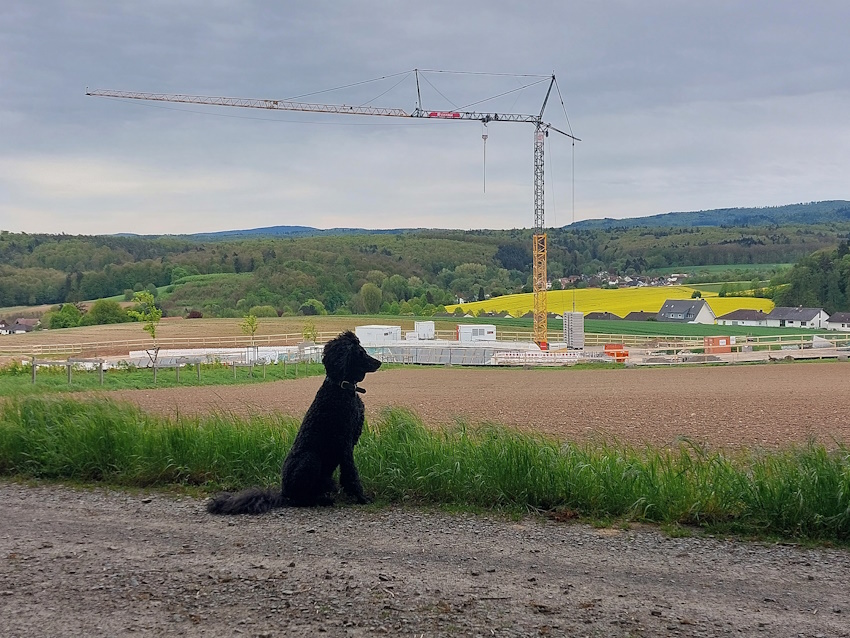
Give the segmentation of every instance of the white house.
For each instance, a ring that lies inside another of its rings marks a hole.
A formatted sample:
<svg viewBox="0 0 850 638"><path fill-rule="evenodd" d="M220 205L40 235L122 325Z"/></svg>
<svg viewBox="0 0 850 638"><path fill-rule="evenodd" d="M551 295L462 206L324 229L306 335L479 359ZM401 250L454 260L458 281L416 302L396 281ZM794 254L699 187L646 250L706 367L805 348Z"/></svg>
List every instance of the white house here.
<svg viewBox="0 0 850 638"><path fill-rule="evenodd" d="M751 326L755 327L762 326L766 326L766 320L768 315L761 310L739 309L717 317L717 325L746 326Z"/></svg>
<svg viewBox="0 0 850 638"><path fill-rule="evenodd" d="M811 329L824 329L830 316L821 308L785 307L776 307L766 316L766 327L787 327Z"/></svg>
<svg viewBox="0 0 850 638"><path fill-rule="evenodd" d="M667 300L656 315L656 321L663 322L694 323L707 324L714 325L716 318L715 314L705 300L697 299L675 300Z"/></svg>
<svg viewBox="0 0 850 638"><path fill-rule="evenodd" d="M850 332L850 312L838 312L830 316L826 324L826 328L829 330L834 330L839 331Z"/></svg>

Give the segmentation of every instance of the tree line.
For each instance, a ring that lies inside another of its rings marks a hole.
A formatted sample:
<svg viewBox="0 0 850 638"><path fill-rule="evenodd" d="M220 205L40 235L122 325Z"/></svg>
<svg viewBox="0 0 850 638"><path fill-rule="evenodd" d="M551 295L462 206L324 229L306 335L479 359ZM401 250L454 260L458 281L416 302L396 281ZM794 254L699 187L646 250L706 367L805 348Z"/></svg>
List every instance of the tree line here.
<svg viewBox="0 0 850 638"><path fill-rule="evenodd" d="M74 304L88 299L131 299L136 292L149 291L168 315L243 316L251 310L281 314L357 313L428 314L461 298L468 300L531 291L531 230L516 229L500 231L413 231L390 234L359 234L286 238L251 237L220 241L145 237L40 235L0 232L0 305ZM790 226L575 229L569 227L548 230L548 270L550 279L607 272L629 275L649 274L658 269L715 264L740 265L785 263L808 259L815 253L833 250L850 234L850 223ZM843 308L848 298L839 267L824 290L831 306ZM801 290L811 282L794 269L789 287L782 288L783 281L772 282L783 294L801 298Z"/></svg>
<svg viewBox="0 0 850 638"><path fill-rule="evenodd" d="M830 314L839 311L850 311L850 244L845 240L840 243L836 249L819 251L800 260L791 270L788 275L788 285L777 292L774 301L781 306L823 307Z"/></svg>

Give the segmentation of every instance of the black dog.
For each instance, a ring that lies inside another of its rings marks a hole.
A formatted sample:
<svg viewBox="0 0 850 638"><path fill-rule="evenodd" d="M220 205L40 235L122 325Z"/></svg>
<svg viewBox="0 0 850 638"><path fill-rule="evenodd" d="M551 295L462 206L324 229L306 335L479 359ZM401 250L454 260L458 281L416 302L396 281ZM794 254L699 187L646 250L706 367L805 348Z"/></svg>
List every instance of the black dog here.
<svg viewBox="0 0 850 638"><path fill-rule="evenodd" d="M322 359L327 375L313 402L307 411L292 447L283 464L281 489L250 488L241 492L219 494L208 503L207 510L215 514L264 513L275 507L329 505L333 503L332 494L337 490L333 475L335 468L340 467L340 481L344 491L359 503L367 503L353 456L353 449L361 434L364 421L364 404L358 394L366 391L357 386L367 373L376 371L382 363L367 354L354 334L348 330L325 345Z"/></svg>

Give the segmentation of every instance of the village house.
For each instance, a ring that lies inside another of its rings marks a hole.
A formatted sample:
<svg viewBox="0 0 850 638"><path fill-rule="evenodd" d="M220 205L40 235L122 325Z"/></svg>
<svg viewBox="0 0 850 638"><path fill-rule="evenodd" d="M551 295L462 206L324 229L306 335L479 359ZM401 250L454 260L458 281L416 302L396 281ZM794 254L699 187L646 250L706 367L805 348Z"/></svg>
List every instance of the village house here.
<svg viewBox="0 0 850 638"><path fill-rule="evenodd" d="M17 318L11 325L4 321L0 325L0 334L21 334L29 332L36 328L40 323L40 319L24 318Z"/></svg>
<svg viewBox="0 0 850 638"><path fill-rule="evenodd" d="M762 327L767 325L766 320L768 315L761 310L743 309L739 309L717 317L717 324L721 325Z"/></svg>
<svg viewBox="0 0 850 638"><path fill-rule="evenodd" d="M623 320L630 321L644 321L655 320L657 313L652 312L638 311L632 311L625 316Z"/></svg>
<svg viewBox="0 0 850 638"><path fill-rule="evenodd" d="M776 307L766 316L766 327L792 327L820 329L825 328L829 315L821 308L787 307Z"/></svg>
<svg viewBox="0 0 850 638"><path fill-rule="evenodd" d="M830 330L850 332L850 312L837 312L830 316L825 327Z"/></svg>
<svg viewBox="0 0 850 638"><path fill-rule="evenodd" d="M662 322L696 323L705 324L714 324L716 317L707 302L701 299L674 300L667 300L659 311L656 316L656 320Z"/></svg>
<svg viewBox="0 0 850 638"><path fill-rule="evenodd" d="M596 312L591 312L584 316L586 320L622 320L622 317L610 312L606 312L594 311Z"/></svg>

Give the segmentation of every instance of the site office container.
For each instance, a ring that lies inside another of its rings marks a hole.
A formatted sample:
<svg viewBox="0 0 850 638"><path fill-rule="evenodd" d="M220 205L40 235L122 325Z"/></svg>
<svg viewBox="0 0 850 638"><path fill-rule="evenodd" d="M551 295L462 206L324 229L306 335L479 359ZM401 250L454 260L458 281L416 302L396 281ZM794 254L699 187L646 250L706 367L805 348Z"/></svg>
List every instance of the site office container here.
<svg viewBox="0 0 850 638"><path fill-rule="evenodd" d="M421 341L434 340L436 336L435 323L434 321L416 321L414 325L414 331L405 331L405 340L410 341Z"/></svg>
<svg viewBox="0 0 850 638"><path fill-rule="evenodd" d="M496 341L496 325L458 325L456 334L458 342L492 341Z"/></svg>
<svg viewBox="0 0 850 638"><path fill-rule="evenodd" d="M732 353L732 347L735 343L735 337L725 336L707 336L703 338L704 344L704 354L711 354Z"/></svg>
<svg viewBox="0 0 850 638"><path fill-rule="evenodd" d="M374 345L402 341L401 326L383 325L366 325L355 327L355 334L363 344Z"/></svg>

